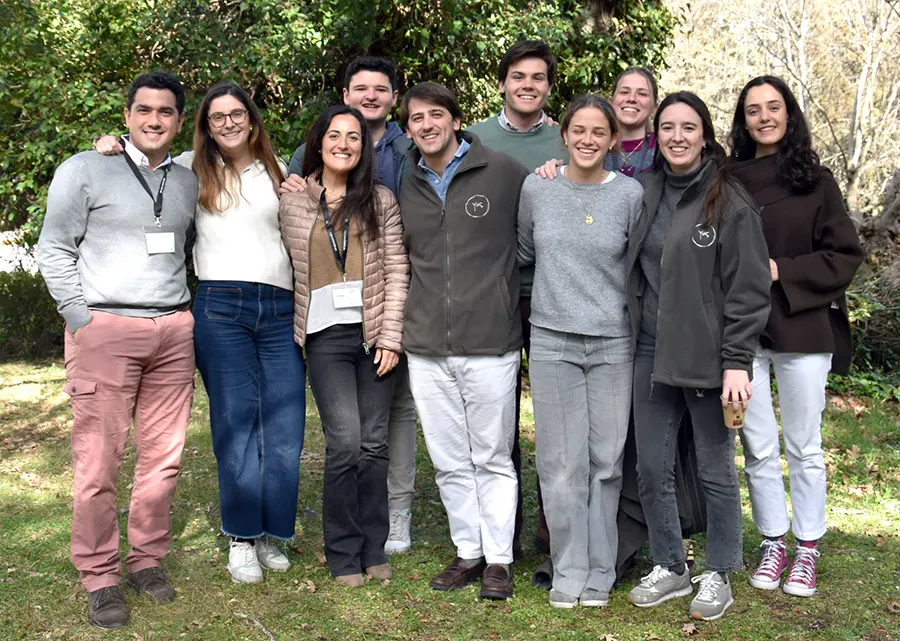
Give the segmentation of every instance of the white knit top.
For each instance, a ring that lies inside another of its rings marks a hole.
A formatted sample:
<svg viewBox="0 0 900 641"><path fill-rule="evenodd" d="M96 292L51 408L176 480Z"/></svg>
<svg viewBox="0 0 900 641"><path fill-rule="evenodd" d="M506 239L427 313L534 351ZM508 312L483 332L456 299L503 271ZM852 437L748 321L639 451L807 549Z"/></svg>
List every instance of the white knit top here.
<svg viewBox="0 0 900 641"><path fill-rule="evenodd" d="M291 264L281 238L278 215L279 201L276 189L262 162L256 161L240 173L239 202L219 213L212 213L197 205L195 221L197 235L193 255L195 271L200 280L223 281L240 281L267 284L288 290L293 289ZM193 151L178 155L175 162L190 169L193 161Z"/></svg>

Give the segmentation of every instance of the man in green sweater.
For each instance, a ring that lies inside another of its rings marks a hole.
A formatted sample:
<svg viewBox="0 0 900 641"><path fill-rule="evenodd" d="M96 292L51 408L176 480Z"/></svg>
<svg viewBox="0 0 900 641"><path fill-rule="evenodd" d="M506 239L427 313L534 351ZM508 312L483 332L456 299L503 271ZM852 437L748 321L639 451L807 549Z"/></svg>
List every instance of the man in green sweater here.
<svg viewBox="0 0 900 641"><path fill-rule="evenodd" d="M557 60L546 43L539 41L524 41L516 44L508 50L501 60L498 71L499 90L504 97L504 105L499 114L469 127L469 131L476 134L485 146L511 155L532 171L552 158L567 159L568 155L558 128L547 124L544 110L556 76ZM530 351L530 335L531 295L534 267L530 266L520 271L520 305L526 358ZM521 553L522 509L521 456L519 445L519 410L521 391L521 382L517 391L516 418L516 434L513 459L519 481L519 493L514 544L517 555ZM535 536L535 545L539 551L549 553L549 534L544 516L539 483L538 498L540 509L539 522Z"/></svg>

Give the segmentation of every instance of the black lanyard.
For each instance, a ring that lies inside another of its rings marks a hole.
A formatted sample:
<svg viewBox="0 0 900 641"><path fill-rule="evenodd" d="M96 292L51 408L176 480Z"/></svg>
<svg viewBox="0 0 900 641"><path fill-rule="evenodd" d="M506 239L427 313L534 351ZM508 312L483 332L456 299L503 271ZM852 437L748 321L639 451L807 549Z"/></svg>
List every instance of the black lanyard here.
<svg viewBox="0 0 900 641"><path fill-rule="evenodd" d="M323 217L326 229L337 265L341 271L344 281L348 280L345 271L349 240L349 224L350 218L349 214L344 218L342 245L342 250L339 250L329 214L328 206L326 200L325 191L323 190L321 198L321 205Z"/></svg>
<svg viewBox="0 0 900 641"><path fill-rule="evenodd" d="M132 172L148 195L153 199L153 208L156 226L161 228L161 213L163 205L163 194L167 180L168 164L163 169L163 174L155 199L149 186L136 165L128 153L126 148L124 155L127 163Z"/></svg>

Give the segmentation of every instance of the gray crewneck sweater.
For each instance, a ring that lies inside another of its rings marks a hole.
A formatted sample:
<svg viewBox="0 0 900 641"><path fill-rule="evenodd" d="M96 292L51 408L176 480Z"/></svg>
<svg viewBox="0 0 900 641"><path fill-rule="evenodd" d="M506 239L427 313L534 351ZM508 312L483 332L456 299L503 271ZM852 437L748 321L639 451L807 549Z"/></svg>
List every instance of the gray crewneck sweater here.
<svg viewBox="0 0 900 641"><path fill-rule="evenodd" d="M641 302L642 309L640 342L645 343L654 343L657 332L659 297L661 278L660 270L664 244L675 215L677 205L687 188L699 176L704 164L686 174L673 174L667 163L664 167L666 179L661 201L639 255L639 262L647 283Z"/></svg>
<svg viewBox="0 0 900 641"><path fill-rule="evenodd" d="M191 300L186 282L185 248L192 240L192 225L198 194L197 179L189 169L175 165L169 167L161 215L162 231L172 231L175 236L175 252L149 255L145 238L145 229L155 229L153 201L132 173L123 155L106 157L89 150L64 161L57 170L49 188L46 214L36 253L37 262L48 288L72 333L91 321L90 310L95 309L127 316L152 317L173 311ZM152 192L156 196L163 172L139 168Z"/></svg>
<svg viewBox="0 0 900 641"><path fill-rule="evenodd" d="M581 184L562 176L550 181L531 174L522 185L518 217L519 265L535 264L535 275L532 296L532 325L561 332L600 337L623 337L631 334L625 294L626 250L629 232L642 211L642 188L636 180L620 174L602 184ZM590 215L591 225L585 222Z"/></svg>

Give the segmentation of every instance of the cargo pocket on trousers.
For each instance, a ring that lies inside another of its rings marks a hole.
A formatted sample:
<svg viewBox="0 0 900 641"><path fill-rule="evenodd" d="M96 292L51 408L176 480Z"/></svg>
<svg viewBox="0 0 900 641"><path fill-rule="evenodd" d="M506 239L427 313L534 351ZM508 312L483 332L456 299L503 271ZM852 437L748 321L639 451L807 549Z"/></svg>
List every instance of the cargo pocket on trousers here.
<svg viewBox="0 0 900 641"><path fill-rule="evenodd" d="M79 434L99 432L101 415L97 393L97 382L83 379L69 379L62 390L71 397L71 404L73 416L73 426L72 430L73 450L76 446Z"/></svg>

